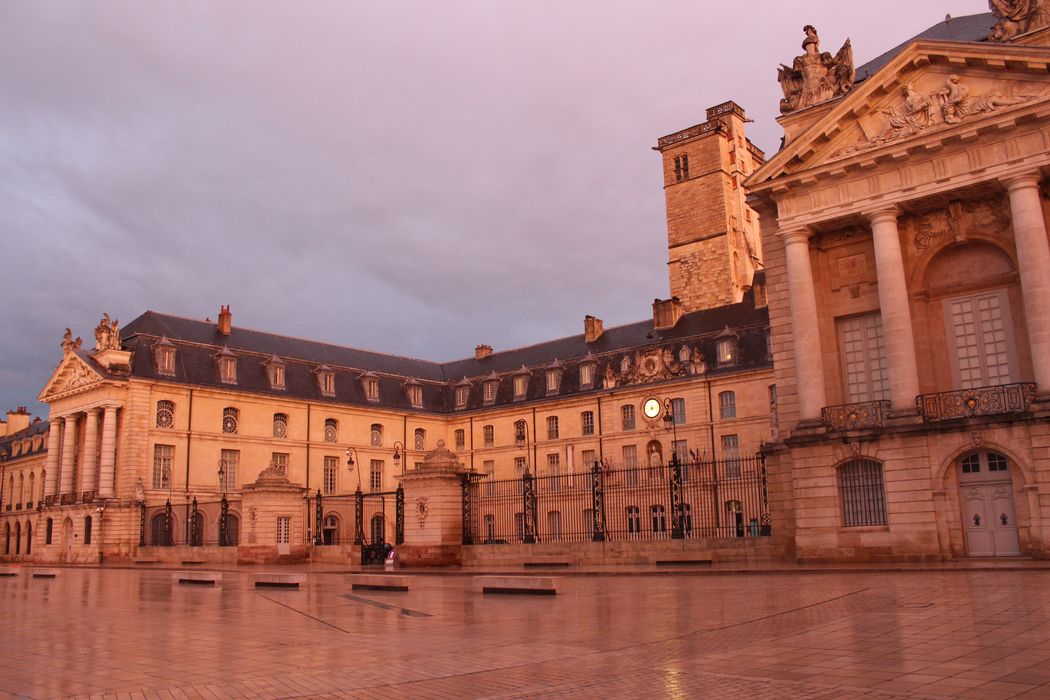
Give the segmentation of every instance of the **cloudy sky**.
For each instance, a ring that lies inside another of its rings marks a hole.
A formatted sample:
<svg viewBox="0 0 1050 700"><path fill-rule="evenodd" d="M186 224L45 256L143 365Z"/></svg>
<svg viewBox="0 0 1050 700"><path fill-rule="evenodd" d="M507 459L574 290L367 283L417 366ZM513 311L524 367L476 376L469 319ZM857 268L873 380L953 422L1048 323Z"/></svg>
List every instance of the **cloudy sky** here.
<svg viewBox="0 0 1050 700"><path fill-rule="evenodd" d="M25 403L39 414L36 396L62 355L58 343L66 325L93 344L92 330L104 310L124 323L148 309L213 320L221 304L231 304L235 325L441 361L468 356L481 341L502 349L581 332L585 313L602 317L607 327L647 318L653 298L668 296L660 156L650 150L660 136L703 121L705 108L732 98L748 111L752 141L771 154L778 146L776 66L800 53L803 23L817 25L824 50L835 52L850 35L858 65L944 18L987 11L984 0L780 1L467 0L150 2L5 0L0 15L0 411Z"/></svg>

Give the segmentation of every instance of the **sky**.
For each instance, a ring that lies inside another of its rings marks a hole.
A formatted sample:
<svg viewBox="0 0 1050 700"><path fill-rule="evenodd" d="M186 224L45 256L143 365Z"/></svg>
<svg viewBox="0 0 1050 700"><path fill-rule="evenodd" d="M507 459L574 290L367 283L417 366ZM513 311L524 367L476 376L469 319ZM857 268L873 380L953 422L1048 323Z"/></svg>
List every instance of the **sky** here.
<svg viewBox="0 0 1050 700"><path fill-rule="evenodd" d="M652 300L669 296L661 158L652 149L658 137L704 121L706 108L733 99L754 119L748 136L770 156L779 144L777 66L801 53L802 25L812 22L832 54L850 36L857 66L941 20L988 11L984 0L845 2L840 0L721 2L686 0L428 0L275 2L263 0L210 2L7 0L0 5L0 400L0 412L24 405L46 417L36 397L62 357L59 342L66 326L93 348L93 329L104 311L125 324L148 309L214 321L222 303L231 305L233 325L437 361L468 357L481 342L498 351L582 332L584 315L600 316L608 327L649 318Z"/></svg>

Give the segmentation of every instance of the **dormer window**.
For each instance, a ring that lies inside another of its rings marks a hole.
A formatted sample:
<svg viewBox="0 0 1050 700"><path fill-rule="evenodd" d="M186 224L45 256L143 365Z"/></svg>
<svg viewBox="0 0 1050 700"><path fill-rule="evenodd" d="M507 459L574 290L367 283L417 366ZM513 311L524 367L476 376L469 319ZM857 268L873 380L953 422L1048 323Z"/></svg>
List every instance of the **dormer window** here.
<svg viewBox="0 0 1050 700"><path fill-rule="evenodd" d="M176 346L164 337L153 346L156 369L159 376L175 376L175 354Z"/></svg>
<svg viewBox="0 0 1050 700"><path fill-rule="evenodd" d="M454 400L456 409L463 409L466 407L469 396L470 382L465 378L456 384L454 391Z"/></svg>
<svg viewBox="0 0 1050 700"><path fill-rule="evenodd" d="M558 394L560 390L562 375L564 367L561 363L555 360L555 362L547 368L545 373L546 381L546 393L548 396Z"/></svg>
<svg viewBox="0 0 1050 700"><path fill-rule="evenodd" d="M220 381L225 384L237 384L237 356L226 347L214 356L218 366Z"/></svg>
<svg viewBox="0 0 1050 700"><path fill-rule="evenodd" d="M423 394L422 387L418 381L414 379L410 379L404 383L406 395L410 403L413 408L421 408L423 405Z"/></svg>
<svg viewBox="0 0 1050 700"><path fill-rule="evenodd" d="M379 379L373 372L366 372L361 375L363 389L367 400L371 402L378 402L379 398Z"/></svg>
<svg viewBox="0 0 1050 700"><path fill-rule="evenodd" d="M498 389L499 379L494 373L485 379L483 386L483 403L487 406L495 404Z"/></svg>
<svg viewBox="0 0 1050 700"><path fill-rule="evenodd" d="M579 383L581 389L591 389L594 385L597 364L590 352L584 359L579 366Z"/></svg>
<svg viewBox="0 0 1050 700"><path fill-rule="evenodd" d="M727 327L716 338L717 361L720 366L737 364L737 346L738 336Z"/></svg>
<svg viewBox="0 0 1050 700"><path fill-rule="evenodd" d="M522 400L526 398L530 373L523 365L520 370L514 374L513 380L514 400Z"/></svg>
<svg viewBox="0 0 1050 700"><path fill-rule="evenodd" d="M314 370L317 377L318 387L322 395L327 397L331 397L335 396L335 374L333 370L326 365L321 365Z"/></svg>
<svg viewBox="0 0 1050 700"><path fill-rule="evenodd" d="M275 355L265 362L271 390L284 390L286 387L285 383L286 363Z"/></svg>

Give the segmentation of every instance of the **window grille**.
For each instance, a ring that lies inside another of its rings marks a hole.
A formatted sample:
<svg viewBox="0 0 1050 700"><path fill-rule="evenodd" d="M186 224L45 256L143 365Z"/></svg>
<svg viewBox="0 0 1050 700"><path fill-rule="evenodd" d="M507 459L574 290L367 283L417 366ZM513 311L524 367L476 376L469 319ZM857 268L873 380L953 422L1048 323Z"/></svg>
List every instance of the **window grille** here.
<svg viewBox="0 0 1050 700"><path fill-rule="evenodd" d="M156 421L156 427L161 428L172 428L174 420L173 416L175 405L172 401L162 400L157 402Z"/></svg>
<svg viewBox="0 0 1050 700"><path fill-rule="evenodd" d="M222 432L226 434L235 434L238 432L239 410L232 407L228 407L223 410Z"/></svg>
<svg viewBox="0 0 1050 700"><path fill-rule="evenodd" d="M338 420L329 418L325 420L324 429L324 440L328 443L336 443L338 438Z"/></svg>
<svg viewBox="0 0 1050 700"><path fill-rule="evenodd" d="M881 525L887 524L887 518L882 464L873 460L859 459L847 462L839 467L838 476L843 516L843 523L845 527Z"/></svg>
<svg viewBox="0 0 1050 700"><path fill-rule="evenodd" d="M288 418L287 414L279 413L275 413L273 417L273 437L278 438L286 438L288 429Z"/></svg>

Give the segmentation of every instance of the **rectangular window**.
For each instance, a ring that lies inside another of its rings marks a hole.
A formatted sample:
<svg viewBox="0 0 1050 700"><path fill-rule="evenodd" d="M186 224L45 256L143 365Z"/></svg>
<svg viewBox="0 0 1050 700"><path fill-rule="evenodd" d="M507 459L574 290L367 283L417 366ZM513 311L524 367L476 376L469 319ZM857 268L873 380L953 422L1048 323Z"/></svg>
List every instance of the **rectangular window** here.
<svg viewBox="0 0 1050 700"><path fill-rule="evenodd" d="M948 323L948 337L954 351L951 359L957 386L962 389L1011 383L1014 379L1013 345L1010 308L1004 290L945 301L945 313Z"/></svg>
<svg viewBox="0 0 1050 700"><path fill-rule="evenodd" d="M374 402L379 400L379 383L378 379L368 379L365 383L366 395L367 399Z"/></svg>
<svg viewBox="0 0 1050 700"><path fill-rule="evenodd" d="M455 436L455 445L457 450L461 450L465 449L465 431L462 429L457 429L454 434Z"/></svg>
<svg viewBox="0 0 1050 700"><path fill-rule="evenodd" d="M719 340L716 347L717 351L717 359L719 365L727 365L735 363L736 359L736 338L724 338Z"/></svg>
<svg viewBox="0 0 1050 700"><path fill-rule="evenodd" d="M677 440L672 442L672 448L674 453L678 458L680 463L685 463L688 461L689 455L687 440Z"/></svg>
<svg viewBox="0 0 1050 700"><path fill-rule="evenodd" d="M423 395L422 388L418 386L411 386L409 392L409 397L412 406L416 408L422 407L423 403Z"/></svg>
<svg viewBox="0 0 1050 700"><path fill-rule="evenodd" d="M548 469L548 475L552 477L550 483L552 491L558 491L560 488L560 453L552 453L547 455Z"/></svg>
<svg viewBox="0 0 1050 700"><path fill-rule="evenodd" d="M483 400L486 405L490 405L495 402L498 384L494 381L488 381L483 384Z"/></svg>
<svg viewBox="0 0 1050 700"><path fill-rule="evenodd" d="M671 401L673 421L675 425L684 425L686 422L686 406L684 398L673 398Z"/></svg>
<svg viewBox="0 0 1050 700"><path fill-rule="evenodd" d="M174 446L157 444L154 449L152 488L157 489L168 488L172 473L174 453Z"/></svg>
<svg viewBox="0 0 1050 700"><path fill-rule="evenodd" d="M729 391L725 391L718 394L720 415L722 419L736 418L736 409L735 392Z"/></svg>
<svg viewBox="0 0 1050 700"><path fill-rule="evenodd" d="M527 384L527 376L520 375L514 377L513 383L514 389L514 396L515 400L525 399Z"/></svg>
<svg viewBox="0 0 1050 700"><path fill-rule="evenodd" d="M591 411L586 411L581 414L582 435L594 435L594 413Z"/></svg>
<svg viewBox="0 0 1050 700"><path fill-rule="evenodd" d="M494 460L485 460L483 463L483 472L486 477L484 481L484 495L490 497L495 495L494 472L495 471Z"/></svg>
<svg viewBox="0 0 1050 700"><path fill-rule="evenodd" d="M276 522L276 540L277 544L290 544L290 526L291 518L288 516L278 516Z"/></svg>
<svg viewBox="0 0 1050 700"><path fill-rule="evenodd" d="M338 459L334 456L324 456L324 481L323 486L325 495L330 495L336 493L336 483L338 467Z"/></svg>
<svg viewBox="0 0 1050 700"><path fill-rule="evenodd" d="M725 472L727 477L739 477L741 472L741 467L739 457L739 448L738 435L734 434L730 434L721 436L722 457L725 464Z"/></svg>
<svg viewBox="0 0 1050 700"><path fill-rule="evenodd" d="M628 404L621 407L622 422L622 428L624 431L635 430L636 425L635 418L635 409L633 405Z"/></svg>
<svg viewBox="0 0 1050 700"><path fill-rule="evenodd" d="M370 477L369 482L370 490L374 492L383 490L383 472L384 462L381 460L370 460Z"/></svg>
<svg viewBox="0 0 1050 700"><path fill-rule="evenodd" d="M174 376L175 372L174 361L174 357L175 353L174 348L160 348L157 353L158 369L158 373L167 376Z"/></svg>
<svg viewBox="0 0 1050 700"><path fill-rule="evenodd" d="M581 456L582 466L587 470L593 469L597 460L597 455L595 450L581 450Z"/></svg>
<svg viewBox="0 0 1050 700"><path fill-rule="evenodd" d="M484 425L483 428L483 443L485 447L494 447L494 426L490 425Z"/></svg>
<svg viewBox="0 0 1050 700"><path fill-rule="evenodd" d="M594 375L595 365L589 362L588 362L580 366L580 375L579 380L581 389L592 388L594 381Z"/></svg>
<svg viewBox="0 0 1050 700"><path fill-rule="evenodd" d="M220 457L223 467L223 475L219 485L221 490L230 491L236 489L239 468L240 454L239 450L222 449Z"/></svg>
<svg viewBox="0 0 1050 700"><path fill-rule="evenodd" d="M637 445L623 445L622 450L623 468L626 472L626 481L628 486L634 486L638 484L639 478L637 451Z"/></svg>
<svg viewBox="0 0 1050 700"><path fill-rule="evenodd" d="M467 403L469 387L465 386L459 386L455 388L455 404L456 408L461 409L465 407Z"/></svg>
<svg viewBox="0 0 1050 700"><path fill-rule="evenodd" d="M272 455L271 465L282 472L287 475L289 464L289 453L282 453L274 452Z"/></svg>
<svg viewBox="0 0 1050 700"><path fill-rule="evenodd" d="M883 400L888 398L888 374L881 318L879 313L837 320L836 324L840 349L846 402L850 403Z"/></svg>
<svg viewBox="0 0 1050 700"><path fill-rule="evenodd" d="M547 429L548 439L551 440L558 439L559 435L559 425L557 416L551 416L547 418Z"/></svg>
<svg viewBox="0 0 1050 700"><path fill-rule="evenodd" d="M854 460L841 466L838 471L840 493L843 513L843 523L845 527L860 526L887 525L887 520L882 465L872 460Z"/></svg>
<svg viewBox="0 0 1050 700"><path fill-rule="evenodd" d="M626 509L627 529L629 534L636 537L641 531L640 512L638 506L628 506Z"/></svg>

